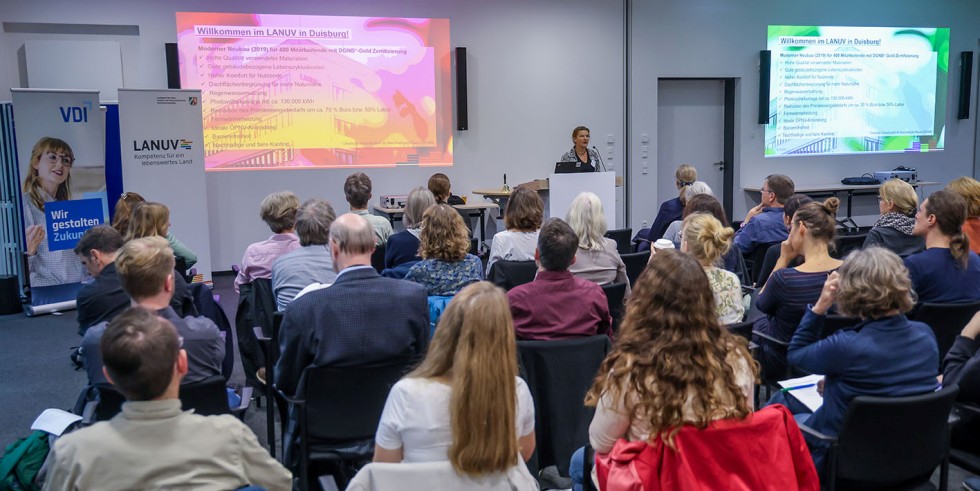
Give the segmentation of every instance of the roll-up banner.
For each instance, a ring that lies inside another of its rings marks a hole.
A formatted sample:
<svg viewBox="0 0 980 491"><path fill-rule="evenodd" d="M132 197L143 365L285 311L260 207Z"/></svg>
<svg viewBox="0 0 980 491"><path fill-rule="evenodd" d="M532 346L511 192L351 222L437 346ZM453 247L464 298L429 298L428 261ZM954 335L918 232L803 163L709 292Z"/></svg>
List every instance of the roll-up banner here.
<svg viewBox="0 0 980 491"><path fill-rule="evenodd" d="M211 264L203 137L203 122L200 101L200 90L167 90L119 89L120 142L122 153L122 172L124 192L137 192L147 200L162 203L170 209L170 236L190 252L190 259L196 258L196 264L188 259L187 266L197 270L195 281L211 282ZM174 251L179 255L183 255L179 249Z"/></svg>
<svg viewBox="0 0 980 491"><path fill-rule="evenodd" d="M28 315L72 308L82 281L88 279L86 271L72 249L86 229L107 221L107 209L104 156L104 125L97 91L26 89L11 89L14 112L24 217L25 237L31 300L27 310Z"/></svg>

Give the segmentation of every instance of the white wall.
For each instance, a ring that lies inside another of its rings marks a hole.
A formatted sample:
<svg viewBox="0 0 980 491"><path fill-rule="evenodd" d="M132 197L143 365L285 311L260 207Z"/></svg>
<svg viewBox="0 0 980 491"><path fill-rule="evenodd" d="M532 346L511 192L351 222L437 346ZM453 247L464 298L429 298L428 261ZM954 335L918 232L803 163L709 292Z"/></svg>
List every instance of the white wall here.
<svg viewBox="0 0 980 491"><path fill-rule="evenodd" d="M585 0L497 0L489 2L443 0L350 2L280 1L153 1L101 0L84 2L45 0L26 2L3 0L0 6L5 28L12 23L120 24L138 26L138 47L123 62L137 65L140 76L126 79L129 87L158 88L166 86L164 43L176 41L174 11L198 11L370 16L443 17L451 19L451 45L468 47L469 131L455 133L455 166L437 169L403 168L366 171L374 183L374 195L401 194L425 182L432 172L443 171L452 179L454 193L477 199L472 189L500 186L505 172L511 185L547 176L562 153L571 148L571 128L581 124L591 127L597 148L605 149L606 135L613 135L617 143L612 161L621 170L623 158L623 17L622 3ZM208 173L207 179L213 265L220 271L239 261L246 245L270 234L258 217L259 202L268 193L289 188L301 197L326 197L340 211L347 211L341 185L349 172L342 170L295 170L281 171ZM49 36L6 32L0 45L0 80L15 88L21 85L15 52L24 39Z"/></svg>
<svg viewBox="0 0 980 491"><path fill-rule="evenodd" d="M630 142L634 165L639 168L640 134L651 134L649 174L632 173L631 222L634 229L644 220L651 221L663 197L638 190L656 190L657 165L675 167L682 162L657 162L656 138L657 130L657 79L663 77L738 77L736 129L734 219L741 219L751 204L748 195L738 190L745 186L759 187L767 174L786 173L799 184L818 184L838 182L844 177L893 168L899 164L917 168L920 179L945 182L962 175L972 175L976 134L976 113L968 120L958 121L955 114L959 75L958 56L961 51L976 50L980 32L980 2L973 0L951 0L933 4L910 0L827 0L820 2L789 2L782 0L688 0L683 2L663 0L634 0L632 12L631 138ZM928 154L831 156L763 159L764 127L757 124L758 86L758 52L766 47L767 27L771 25L826 25L940 27L951 27L950 69L945 150ZM878 214L873 198L855 198L855 214Z"/></svg>

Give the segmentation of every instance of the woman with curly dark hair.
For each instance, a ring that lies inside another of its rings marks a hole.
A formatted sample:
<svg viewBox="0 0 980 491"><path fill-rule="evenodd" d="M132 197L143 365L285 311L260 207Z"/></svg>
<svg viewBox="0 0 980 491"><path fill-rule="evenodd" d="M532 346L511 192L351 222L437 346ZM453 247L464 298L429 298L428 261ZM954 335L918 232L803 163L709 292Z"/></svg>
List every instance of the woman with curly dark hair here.
<svg viewBox="0 0 980 491"><path fill-rule="evenodd" d="M630 441L650 441L658 439L670 446L676 433L686 424L704 428L714 420L747 417L753 410L752 398L757 369L744 340L730 333L719 324L713 293L703 268L692 256L668 248L655 254L635 285L614 348L602 363L598 376L586 396L585 403L597 409L589 431L591 444L597 453L608 453L620 437Z"/></svg>
<svg viewBox="0 0 980 491"><path fill-rule="evenodd" d="M404 279L419 283L427 287L429 296L453 296L467 285L484 278L482 264L479 258L467 252L471 246L466 227L456 210L447 204L436 204L427 209L423 215L420 239L419 254L423 259L410 269Z"/></svg>

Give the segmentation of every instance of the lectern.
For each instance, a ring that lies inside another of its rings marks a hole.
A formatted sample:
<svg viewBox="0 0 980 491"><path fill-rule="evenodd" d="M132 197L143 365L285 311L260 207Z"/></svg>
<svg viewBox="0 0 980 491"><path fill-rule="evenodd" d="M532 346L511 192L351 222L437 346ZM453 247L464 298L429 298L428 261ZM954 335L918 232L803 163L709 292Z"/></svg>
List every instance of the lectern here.
<svg viewBox="0 0 980 491"><path fill-rule="evenodd" d="M579 193L586 192L591 192L597 195L602 203L607 226L615 229L616 221L616 204L615 189L616 179L615 172L609 172L582 173L562 174L551 174L549 178L550 204L549 210L551 217L565 218L572 202Z"/></svg>

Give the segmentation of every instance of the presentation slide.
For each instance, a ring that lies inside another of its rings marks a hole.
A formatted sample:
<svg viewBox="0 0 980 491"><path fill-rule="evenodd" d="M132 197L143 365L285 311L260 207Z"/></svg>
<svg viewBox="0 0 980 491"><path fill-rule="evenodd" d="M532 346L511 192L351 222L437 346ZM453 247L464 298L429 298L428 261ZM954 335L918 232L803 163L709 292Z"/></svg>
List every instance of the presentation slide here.
<svg viewBox="0 0 980 491"><path fill-rule="evenodd" d="M892 153L942 151L946 115L949 48L949 28L830 27L802 26L768 26L768 48L771 52L769 123L765 129L765 157L862 153Z"/></svg>
<svg viewBox="0 0 980 491"><path fill-rule="evenodd" d="M433 166L452 166L452 117L450 25L448 19L308 16L177 12L176 17L181 87L201 90L207 171L356 167Z"/></svg>

